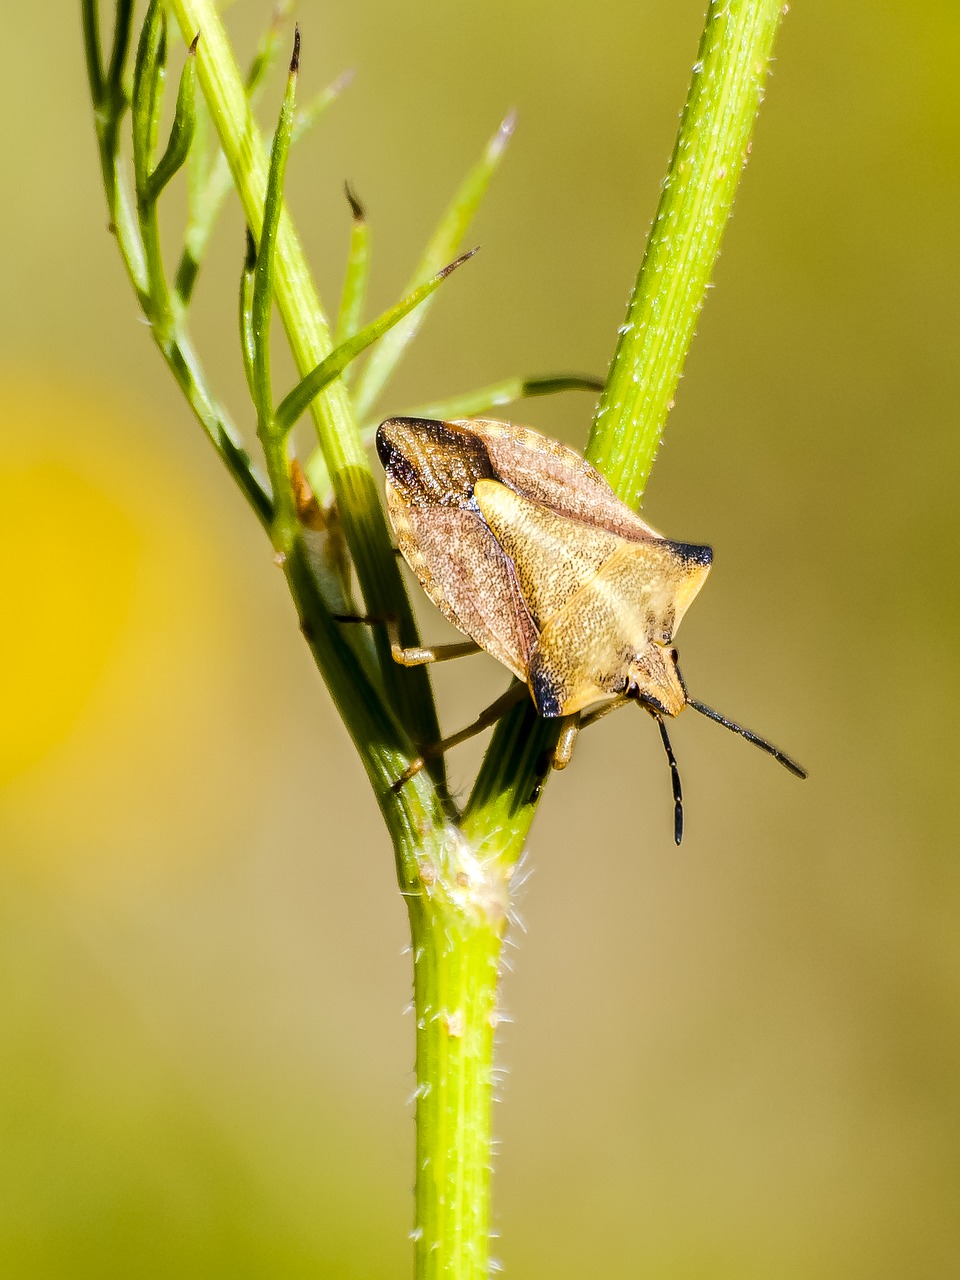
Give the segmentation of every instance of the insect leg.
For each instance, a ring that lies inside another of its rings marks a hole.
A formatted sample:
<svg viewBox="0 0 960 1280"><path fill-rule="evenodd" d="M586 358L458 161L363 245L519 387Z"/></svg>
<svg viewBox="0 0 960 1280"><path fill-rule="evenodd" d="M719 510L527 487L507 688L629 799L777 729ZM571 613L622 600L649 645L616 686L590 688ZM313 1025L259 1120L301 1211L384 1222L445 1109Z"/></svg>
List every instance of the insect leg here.
<svg viewBox="0 0 960 1280"><path fill-rule="evenodd" d="M511 708L523 699L528 693L526 685L516 681L504 693L480 713L476 720L460 731L444 739L426 753L432 756L443 752L467 740L494 724Z"/></svg>
<svg viewBox="0 0 960 1280"><path fill-rule="evenodd" d="M533 804L538 800L545 782L552 769L564 769L571 759L573 748L580 727L581 717L579 712L562 719L558 738L554 749L542 752L537 762L537 770L533 788L526 803Z"/></svg>
<svg viewBox="0 0 960 1280"><path fill-rule="evenodd" d="M515 682L480 714L474 722L458 732L435 743L422 747L420 756L413 760L401 776L392 785L392 790L397 790L424 767L426 760L434 758L467 740L494 724L511 708L527 695L527 687L519 682Z"/></svg>
<svg viewBox="0 0 960 1280"><path fill-rule="evenodd" d="M560 770L566 767L570 761L577 736L583 724L583 719L580 713L576 713L564 718L556 746L550 759L550 766L555 769Z"/></svg>
<svg viewBox="0 0 960 1280"><path fill-rule="evenodd" d="M620 694L589 713L580 717L580 728L586 728L627 703L631 699L625 694Z"/></svg>
<svg viewBox="0 0 960 1280"><path fill-rule="evenodd" d="M400 665L408 667L449 660L464 656L468 656L481 651L479 645L472 641L457 642L429 647L405 647L400 643L399 624L398 619L393 615L383 616L341 615L334 615L336 621L386 627L393 660Z"/></svg>
<svg viewBox="0 0 960 1280"><path fill-rule="evenodd" d="M400 665L408 667L449 660L474 654L481 651L481 647L472 641L445 644L429 647L401 647L398 642L391 641L391 650L394 661Z"/></svg>
<svg viewBox="0 0 960 1280"><path fill-rule="evenodd" d="M569 764L577 736L579 732L624 705L628 701L627 694L621 694L587 714L579 713L566 717L559 736L557 744L550 761L553 768L562 770Z"/></svg>

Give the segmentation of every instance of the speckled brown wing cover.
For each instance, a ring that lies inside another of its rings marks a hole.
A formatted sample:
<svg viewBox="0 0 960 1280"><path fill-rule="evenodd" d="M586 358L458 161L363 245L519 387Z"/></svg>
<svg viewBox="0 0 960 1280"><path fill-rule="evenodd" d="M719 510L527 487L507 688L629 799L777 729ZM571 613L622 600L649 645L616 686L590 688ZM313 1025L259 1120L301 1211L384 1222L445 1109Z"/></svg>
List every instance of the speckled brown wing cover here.
<svg viewBox="0 0 960 1280"><path fill-rule="evenodd" d="M632 541L661 537L616 496L605 478L576 451L527 427L491 420L462 420L449 424L475 435L484 443L496 478L525 497L536 501L554 512Z"/></svg>
<svg viewBox="0 0 960 1280"><path fill-rule="evenodd" d="M514 565L493 536L473 501L474 484L481 478L495 479L495 472L481 437L457 424L415 419L395 419L384 422L377 432L377 448L386 473L387 508L401 552L432 601L452 623L524 681L538 634L522 596Z"/></svg>

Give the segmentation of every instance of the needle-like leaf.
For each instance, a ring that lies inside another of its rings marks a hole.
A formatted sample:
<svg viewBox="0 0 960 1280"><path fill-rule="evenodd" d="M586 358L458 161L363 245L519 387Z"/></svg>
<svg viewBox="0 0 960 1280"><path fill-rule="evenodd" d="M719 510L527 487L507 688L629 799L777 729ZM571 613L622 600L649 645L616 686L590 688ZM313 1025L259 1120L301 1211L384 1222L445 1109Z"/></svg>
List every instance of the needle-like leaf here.
<svg viewBox="0 0 960 1280"><path fill-rule="evenodd" d="M480 416L494 409L522 399L554 394L570 390L603 391L604 380L584 375L557 375L531 379L513 378L453 397L420 405L398 412L395 416L443 419L453 419Z"/></svg>
<svg viewBox="0 0 960 1280"><path fill-rule="evenodd" d="M366 326L352 338L343 343L302 379L282 401L275 415L276 428L279 433L289 431L317 395L342 372L344 368L364 350L394 328L415 308L426 300L452 272L475 254L475 248L441 269L431 280L415 289L397 304Z"/></svg>
<svg viewBox="0 0 960 1280"><path fill-rule="evenodd" d="M439 223L413 276L408 292L428 279L456 252L497 168L515 125L515 116L511 113L502 123L488 144L480 161L468 174ZM422 324L426 311L424 307L394 330L379 346L367 365L359 382L355 400L356 413L361 420L368 415L375 401L395 369L406 347Z"/></svg>
<svg viewBox="0 0 960 1280"><path fill-rule="evenodd" d="M350 245L334 340L339 344L354 336L360 328L369 270L369 236L365 208L349 184L345 182L345 190L353 218Z"/></svg>
<svg viewBox="0 0 960 1280"><path fill-rule="evenodd" d="M270 368L270 326L274 288L273 272L277 233L283 202L284 180L291 139L299 67L300 35L297 27L286 88L279 118L272 143L261 233L253 274L251 317L253 347L252 390L261 433L271 433L273 428L272 398Z"/></svg>
<svg viewBox="0 0 960 1280"><path fill-rule="evenodd" d="M149 202L148 188L157 138L162 101L166 56L166 12L161 0L150 0L138 46L134 72L132 104L132 116L134 171L137 194L139 202Z"/></svg>
<svg viewBox="0 0 960 1280"><path fill-rule="evenodd" d="M248 388L252 399L254 399L254 370L256 347L253 312L254 279L257 256L256 243L248 227L246 235L246 251L239 294L239 327L241 354Z"/></svg>
<svg viewBox="0 0 960 1280"><path fill-rule="evenodd" d="M163 189L186 161L195 136L197 115L195 101L196 79L196 49L199 34L188 49L188 55L181 75L174 118L166 150L148 179L146 194L148 200L156 201Z"/></svg>
<svg viewBox="0 0 960 1280"><path fill-rule="evenodd" d="M175 277L175 289L182 304L186 305L190 300L216 220L232 185L229 166L222 150L218 149L211 163L204 154L197 152L197 170L191 181L192 191L182 253ZM294 7L292 0L284 0L277 7L248 69L244 84L248 103L255 103L283 45L286 22ZM342 74L304 106L295 111L292 132L292 142L296 142L348 85L352 79L352 72Z"/></svg>

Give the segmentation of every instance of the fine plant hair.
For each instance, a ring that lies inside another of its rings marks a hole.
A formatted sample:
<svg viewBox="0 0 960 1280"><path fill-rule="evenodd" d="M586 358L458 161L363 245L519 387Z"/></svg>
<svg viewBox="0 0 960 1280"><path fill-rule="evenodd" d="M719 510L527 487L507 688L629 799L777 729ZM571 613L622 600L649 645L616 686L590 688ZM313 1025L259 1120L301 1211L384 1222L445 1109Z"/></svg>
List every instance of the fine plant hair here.
<svg viewBox="0 0 960 1280"><path fill-rule="evenodd" d="M344 87L343 77L306 105L297 101L300 63L311 47L289 28L290 0L276 8L246 76L241 75L214 0L149 0L142 15L131 0L116 0L110 21L95 0L81 0L85 52L110 230L151 335L193 414L269 540L288 586L300 629L359 755L392 842L399 884L410 918L416 1030L416 1169L414 1251L417 1278L452 1276L473 1280L490 1273L491 1119L498 989L514 874L543 791L543 761L555 748L559 726L538 717L528 697L503 714L464 804L449 794L444 754L422 751L441 737L428 667L397 665L385 627L351 626L344 618L390 619L402 647L421 643L386 521L369 451L379 398L430 307L431 300L468 262L461 243L514 129L506 118L451 200L397 304L372 320L364 320L368 262L366 213L358 195L347 188L352 231L342 298L334 317L325 312L282 193L293 149ZM659 206L606 379L511 377L449 400L406 410L409 415L463 419L522 398L578 390L600 392L585 454L625 502L637 510L655 457L748 151L782 11L782 0L711 0ZM232 188L250 230L237 252L239 342L249 391L249 432L238 432L217 395L189 330L192 297L222 207ZM161 249L160 216L169 183L186 183L187 211L179 259L169 264ZM282 55L287 65L283 106L266 139L253 114L259 90ZM293 387L276 388L270 340L275 307L299 375ZM179 75L170 134L160 138L165 79ZM313 446L293 453L293 429L306 416L313 426ZM679 824L680 788L663 722L658 721L671 765ZM700 704L697 710L750 737Z"/></svg>

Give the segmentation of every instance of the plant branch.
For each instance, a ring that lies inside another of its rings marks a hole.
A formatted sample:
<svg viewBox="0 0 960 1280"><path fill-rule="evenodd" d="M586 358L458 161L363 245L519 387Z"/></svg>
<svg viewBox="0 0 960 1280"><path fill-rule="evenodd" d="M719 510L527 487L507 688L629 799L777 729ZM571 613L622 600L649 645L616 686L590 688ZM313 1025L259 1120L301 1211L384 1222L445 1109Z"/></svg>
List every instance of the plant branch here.
<svg viewBox="0 0 960 1280"><path fill-rule="evenodd" d="M337 319L336 340L338 344L354 336L361 328L370 261L369 233L364 206L352 189L349 183L345 183L345 193L352 215L351 239Z"/></svg>
<svg viewBox="0 0 960 1280"><path fill-rule="evenodd" d="M697 61L655 220L585 453L627 503L637 508L659 444L666 416L673 400L749 147L783 7L780 0L712 0L707 13ZM531 703L507 715L495 731L465 813L467 832L496 832L502 858L512 860L518 857L535 810L538 775L542 774L544 753L552 749L559 728L537 717Z"/></svg>
<svg viewBox="0 0 960 1280"><path fill-rule="evenodd" d="M417 1034L415 1275L420 1280L454 1277L458 1280L487 1280L490 1200L492 1081L500 956L508 899L508 881L494 865L478 860L460 836L460 844L450 848L455 864L432 879L432 865L423 891L410 901Z"/></svg>
<svg viewBox="0 0 960 1280"><path fill-rule="evenodd" d="M409 292L427 281L455 254L461 243L467 227L480 204L499 165L515 126L515 118L512 114L504 119L488 143L480 160L466 176L436 228L405 292ZM358 419L363 420L367 416L425 318L426 308L421 308L396 328L374 351L359 380L355 396L355 406Z"/></svg>
<svg viewBox="0 0 960 1280"><path fill-rule="evenodd" d="M210 392L202 370L183 327L180 312L172 307L159 260L159 240L153 241L149 266L138 218L146 215L152 236L155 222L155 198L147 199L142 208L138 199L136 215L126 189L120 159L119 129L129 105L123 81L131 34L132 0L119 0L109 68L105 76L101 60L97 5L94 0L83 0L81 13L101 167L112 232L116 235L121 257L140 304L151 323L152 335L200 424L262 524L267 526L272 516L272 503L227 417Z"/></svg>
<svg viewBox="0 0 960 1280"><path fill-rule="evenodd" d="M334 380L313 401L310 408L367 609L372 615L398 617L403 645L417 645L418 635L369 463L341 380ZM267 159L234 55L213 0L170 0L170 8L187 43L200 31L197 59L198 79L250 227L259 239L267 181ZM283 208L279 219L274 284L276 299L296 365L303 377L332 351L331 334L301 246L289 214ZM382 681L397 715L416 742L436 742L440 736L429 678L421 668L402 668L393 662L385 636L376 636ZM443 786L443 760L431 759L427 771Z"/></svg>
<svg viewBox="0 0 960 1280"><path fill-rule="evenodd" d="M680 127L651 232L588 443L587 457L602 470L619 496L636 510L639 506L673 401L740 178L750 152L750 141L768 73L773 44L784 9L780 0L711 0Z"/></svg>

